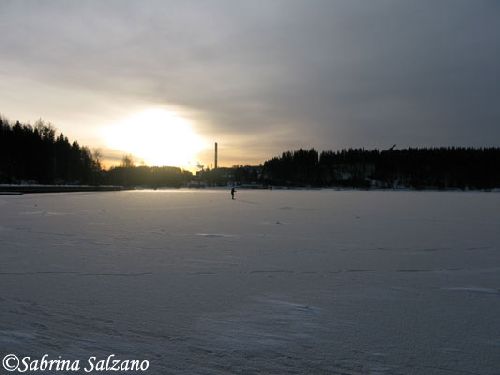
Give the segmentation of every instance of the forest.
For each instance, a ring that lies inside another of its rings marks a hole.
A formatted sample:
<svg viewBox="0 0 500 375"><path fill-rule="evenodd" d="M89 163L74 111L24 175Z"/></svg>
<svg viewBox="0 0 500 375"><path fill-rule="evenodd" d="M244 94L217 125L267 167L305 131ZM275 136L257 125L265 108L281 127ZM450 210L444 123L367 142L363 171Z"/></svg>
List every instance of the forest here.
<svg viewBox="0 0 500 375"><path fill-rule="evenodd" d="M124 156L120 165L106 170L101 166L101 154L97 151L91 152L88 147L80 146L77 141L71 142L62 134L58 134L53 126L40 120L33 126L17 122L13 125L0 117L0 183L15 184L60 184L83 185L120 185L126 187L138 186L153 187L167 186L172 187L179 187L184 185L193 177L191 172L183 170L177 167L159 167L135 166L129 156Z"/></svg>
<svg viewBox="0 0 500 375"><path fill-rule="evenodd" d="M379 188L447 189L490 189L500 187L500 148L476 148L445 147L441 148L412 148L400 150L391 149L382 151L376 150L352 149L337 151L324 151L320 153L314 149L289 151L264 163L262 171L262 180L269 184L277 185L296 186Z"/></svg>
<svg viewBox="0 0 500 375"><path fill-rule="evenodd" d="M80 146L76 141L70 143L67 137L62 134L57 135L55 130L50 124L46 124L41 120L37 121L34 126L21 124L17 121L14 125L10 125L8 121L0 118L0 183L21 183L60 184L64 183L99 184L101 176L101 167L98 154L92 154L89 148Z"/></svg>
<svg viewBox="0 0 500 375"><path fill-rule="evenodd" d="M124 156L120 165L106 169L101 166L101 154L75 142L71 142L62 134L58 134L53 126L40 120L33 126L17 122L13 125L0 117L0 183L17 184L117 185L127 187L142 187L223 186L235 184L252 184L260 186L374 188L449 189L473 189L488 190L500 187L500 148L467 148L457 147L374 150L354 149L319 152L315 149L287 151L257 166L236 166L202 171L195 175L176 166L135 166L131 156Z"/></svg>

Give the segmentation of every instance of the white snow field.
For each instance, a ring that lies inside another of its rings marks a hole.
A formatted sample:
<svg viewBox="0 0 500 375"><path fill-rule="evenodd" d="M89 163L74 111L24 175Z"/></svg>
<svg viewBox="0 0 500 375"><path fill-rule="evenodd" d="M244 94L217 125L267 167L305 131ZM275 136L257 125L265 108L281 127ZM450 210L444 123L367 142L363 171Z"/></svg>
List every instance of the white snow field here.
<svg viewBox="0 0 500 375"><path fill-rule="evenodd" d="M233 202L227 190L167 190L0 196L0 353L38 358L47 353L50 357L85 361L91 356L103 358L113 353L121 359L149 359L149 374L500 374L500 193L353 191L238 191Z"/></svg>

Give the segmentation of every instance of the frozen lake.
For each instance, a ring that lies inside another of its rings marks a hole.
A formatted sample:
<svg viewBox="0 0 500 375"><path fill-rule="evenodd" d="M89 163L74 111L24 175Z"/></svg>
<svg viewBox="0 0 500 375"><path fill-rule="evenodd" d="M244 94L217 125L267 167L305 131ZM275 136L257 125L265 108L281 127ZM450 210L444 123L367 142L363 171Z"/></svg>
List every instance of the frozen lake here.
<svg viewBox="0 0 500 375"><path fill-rule="evenodd" d="M92 355L103 357L113 353L123 359L150 359L148 374L500 374L500 193L309 191L239 191L234 202L227 191L178 191L151 191L0 196L0 354L41 355L85 360Z"/></svg>

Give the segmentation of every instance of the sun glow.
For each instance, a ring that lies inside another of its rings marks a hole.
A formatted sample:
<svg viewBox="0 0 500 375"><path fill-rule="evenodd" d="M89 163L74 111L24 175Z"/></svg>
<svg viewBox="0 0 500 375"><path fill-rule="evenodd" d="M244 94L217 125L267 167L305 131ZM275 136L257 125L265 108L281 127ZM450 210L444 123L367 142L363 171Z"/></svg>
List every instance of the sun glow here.
<svg viewBox="0 0 500 375"><path fill-rule="evenodd" d="M184 167L190 170L197 165L196 155L205 148L207 143L199 135L194 132L191 122L175 112L161 109L149 109L135 114L123 120L104 129L103 136L106 143L109 148L132 154L137 160L149 165L163 166L163 165Z"/></svg>

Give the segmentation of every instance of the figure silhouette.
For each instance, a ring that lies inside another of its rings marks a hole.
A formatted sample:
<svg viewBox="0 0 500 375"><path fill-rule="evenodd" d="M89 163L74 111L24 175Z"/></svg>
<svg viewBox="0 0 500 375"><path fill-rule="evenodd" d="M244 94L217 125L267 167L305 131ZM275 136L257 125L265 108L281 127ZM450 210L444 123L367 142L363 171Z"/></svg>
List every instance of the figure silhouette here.
<svg viewBox="0 0 500 375"><path fill-rule="evenodd" d="M231 190L231 196L233 200L235 199L234 196L236 191L234 187L232 187Z"/></svg>

